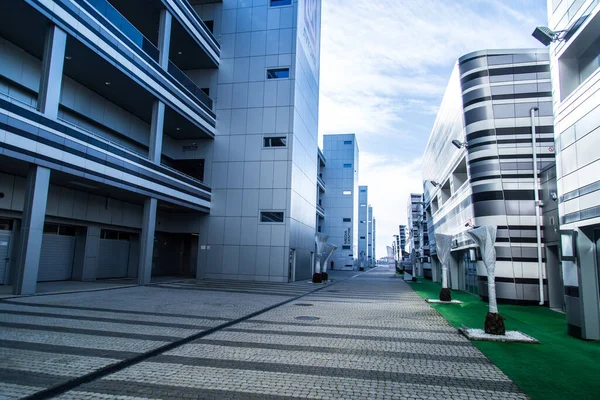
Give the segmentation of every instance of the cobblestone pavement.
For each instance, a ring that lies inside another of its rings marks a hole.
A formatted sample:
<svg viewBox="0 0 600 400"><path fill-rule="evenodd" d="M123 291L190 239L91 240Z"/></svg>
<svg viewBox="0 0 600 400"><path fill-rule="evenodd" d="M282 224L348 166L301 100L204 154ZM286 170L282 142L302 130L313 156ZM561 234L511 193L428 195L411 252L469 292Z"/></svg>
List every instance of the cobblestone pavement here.
<svg viewBox="0 0 600 400"><path fill-rule="evenodd" d="M296 398L339 399L527 399L519 388L391 271L380 268L326 286L321 290L210 334L75 388L57 397L63 399L289 399ZM11 398L19 397L186 336L233 320L315 289L314 285L303 282L285 285L204 281L132 288L109 292L82 293L63 299L58 296L25 299L0 303L0 324L9 323L0 332L0 393Z"/></svg>

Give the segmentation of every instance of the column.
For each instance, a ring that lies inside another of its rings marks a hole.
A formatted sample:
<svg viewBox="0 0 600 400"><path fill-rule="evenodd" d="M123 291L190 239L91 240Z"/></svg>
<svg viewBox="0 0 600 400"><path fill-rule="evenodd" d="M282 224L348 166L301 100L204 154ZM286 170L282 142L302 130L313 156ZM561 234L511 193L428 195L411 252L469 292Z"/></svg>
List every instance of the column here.
<svg viewBox="0 0 600 400"><path fill-rule="evenodd" d="M19 295L24 294L35 294L43 234L45 214L49 187L50 169L32 164L28 173L22 221L18 244L16 272L13 287L13 294Z"/></svg>
<svg viewBox="0 0 600 400"><path fill-rule="evenodd" d="M77 235L77 239L75 255L75 260L73 272L73 280L86 281L94 281L97 275L98 259L101 229L99 226L91 225L86 228L85 231Z"/></svg>
<svg viewBox="0 0 600 400"><path fill-rule="evenodd" d="M43 56L40 86L38 98L38 109L48 117L56 119L58 115L59 103L61 91L67 34L57 26L53 25L48 28L46 36Z"/></svg>
<svg viewBox="0 0 600 400"><path fill-rule="evenodd" d="M142 230L140 237L140 254L137 278L138 284L146 284L150 283L151 278L153 255L153 251L156 221L157 199L153 198L149 198L145 200L143 213Z"/></svg>
<svg viewBox="0 0 600 400"><path fill-rule="evenodd" d="M163 133L165 109L165 104L159 100L155 100L153 104L151 121L151 125L149 149L149 159L155 163L160 164L162 149ZM168 10L162 9L160 15L158 44L159 54L159 64L164 70L168 70L169 56L171 33L172 17Z"/></svg>

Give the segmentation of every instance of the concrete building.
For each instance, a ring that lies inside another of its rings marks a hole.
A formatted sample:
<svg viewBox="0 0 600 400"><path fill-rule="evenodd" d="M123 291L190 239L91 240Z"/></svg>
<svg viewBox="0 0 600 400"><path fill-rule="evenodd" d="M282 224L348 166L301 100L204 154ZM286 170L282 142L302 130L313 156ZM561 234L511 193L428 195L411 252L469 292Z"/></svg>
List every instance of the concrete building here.
<svg viewBox="0 0 600 400"><path fill-rule="evenodd" d="M408 234L409 236L407 225L399 225L399 237L400 249L399 247L400 252L399 254L400 260L404 260L406 257L408 253L407 254Z"/></svg>
<svg viewBox="0 0 600 400"><path fill-rule="evenodd" d="M358 250L357 255L358 265L364 267L369 265L369 249L367 237L369 232L368 227L368 186L359 186L358 203Z"/></svg>
<svg viewBox="0 0 600 400"><path fill-rule="evenodd" d="M11 260L0 270L0 283L13 285L14 293L35 293L37 281L133 277L145 284L155 275L180 275L211 278L256 280L281 282L309 277L314 244L316 198L320 20L320 0L236 1L140 0L33 0L17 1L1 0L0 11L4 21L0 27L0 182L1 254Z"/></svg>
<svg viewBox="0 0 600 400"><path fill-rule="evenodd" d="M323 171L323 178L327 185L327 190L323 197L323 206L327 213L322 226L322 231L330 236L328 242L338 247L331 257L335 269L350 269L354 267L354 261L358 254L358 186L358 160L359 148L354 134L342 134L338 135L324 135L323 152L327 160L327 166Z"/></svg>
<svg viewBox="0 0 600 400"><path fill-rule="evenodd" d="M323 178L323 171L326 166L326 160L322 151L320 148L317 148L318 152L317 181L316 218L317 232L322 232L322 224L325 217L325 210L323 207L323 198L326 190L325 185Z"/></svg>
<svg viewBox="0 0 600 400"><path fill-rule="evenodd" d="M421 231L420 233L421 225L420 220L422 219L423 209L423 194L411 193L407 204L408 230L408 252L410 257L411 265L409 269L415 274L420 274L419 265L420 255L422 250L421 247Z"/></svg>
<svg viewBox="0 0 600 400"><path fill-rule="evenodd" d="M569 334L587 339L600 339L600 310L598 306L598 294L600 290L600 187L600 154L597 150L600 143L600 71L599 67L600 45L600 4L596 1L553 0L548 2L549 24L550 29L563 32L560 40L551 45L550 51L555 130L557 190L562 250L562 271Z"/></svg>
<svg viewBox="0 0 600 400"><path fill-rule="evenodd" d="M554 142L549 57L546 49L479 50L461 57L452 73L423 157L423 166L425 215L429 218L429 239L435 232L454 236L452 264L449 269L451 287L487 297L486 272L475 244L464 233L475 226L493 225L498 227L496 246L496 292L499 301L537 304L540 300L540 288L536 226L544 221L536 216L534 180L538 173L554 163ZM537 110L535 119L537 166L533 162L532 125L530 114L532 109ZM548 301L544 263L542 263L544 302ZM435 278L439 280L439 263L434 256ZM539 243L542 253L545 243Z"/></svg>
<svg viewBox="0 0 600 400"><path fill-rule="evenodd" d="M370 254L371 254L371 266L375 266L375 265L377 261L376 242L376 220L374 217L372 220L372 229L371 233L372 237L372 250Z"/></svg>

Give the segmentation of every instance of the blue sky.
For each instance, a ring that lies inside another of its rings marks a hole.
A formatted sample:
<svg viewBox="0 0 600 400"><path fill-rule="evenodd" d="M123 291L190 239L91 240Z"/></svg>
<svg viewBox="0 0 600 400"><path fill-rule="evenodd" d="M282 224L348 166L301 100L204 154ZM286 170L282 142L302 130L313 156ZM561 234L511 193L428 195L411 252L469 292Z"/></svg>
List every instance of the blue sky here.
<svg viewBox="0 0 600 400"><path fill-rule="evenodd" d="M422 192L421 173L421 158L449 77L457 58L469 52L484 49L542 47L530 34L537 25L547 25L546 0L323 0L322 13L319 134L353 133L357 135L360 152L359 165L359 180L361 185L369 185L369 202L373 205L377 226L377 257L385 256L385 246L391 244L393 234L398 234L398 224L406 224L406 211L409 192Z"/></svg>

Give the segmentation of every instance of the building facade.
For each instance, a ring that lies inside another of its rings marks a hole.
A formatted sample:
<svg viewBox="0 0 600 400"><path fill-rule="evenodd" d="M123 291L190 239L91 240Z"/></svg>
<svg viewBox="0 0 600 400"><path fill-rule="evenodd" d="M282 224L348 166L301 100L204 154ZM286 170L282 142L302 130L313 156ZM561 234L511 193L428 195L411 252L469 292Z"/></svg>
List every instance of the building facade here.
<svg viewBox="0 0 600 400"><path fill-rule="evenodd" d="M539 179L539 172L554 163L554 138L549 60L547 49L520 49L516 50L487 50L470 53L460 58L451 76L424 154L423 165L425 216L430 216L429 239L435 232L454 236L450 274L451 287L487 297L487 275L477 248L464 233L475 226L493 225L498 227L496 246L496 291L499 301L533 303L540 301L540 286L538 258L538 246L543 247L543 234L539 244L536 233L537 225L543 223L543 218L536 218L534 179ZM532 125L531 113L533 109L535 116L537 166L533 166ZM544 299L547 303L546 278L542 264ZM439 277L439 263L434 256L435 276Z"/></svg>
<svg viewBox="0 0 600 400"><path fill-rule="evenodd" d="M555 126L557 190L562 248L562 271L568 328L570 334L587 339L600 339L600 310L598 306L600 267L600 176L598 169L600 165L600 155L597 150L600 140L600 71L599 67L600 45L600 4L596 1L553 0L548 2L549 24L550 29L563 32L560 40L551 45L550 50Z"/></svg>
<svg viewBox="0 0 600 400"><path fill-rule="evenodd" d="M408 251L411 263L411 267L409 268L415 275L420 273L419 266L420 268L421 242L421 222L423 211L423 194L410 193L407 205L408 229Z"/></svg>
<svg viewBox="0 0 600 400"><path fill-rule="evenodd" d="M327 160L327 166L323 171L323 178L327 186L327 190L323 197L323 206L326 211L327 215L323 222L323 232L329 235L328 243L335 245L337 248L331 257L334 269L353 269L358 249L358 215L359 211L358 202L358 157L359 151L355 134L341 134L339 135L323 135L323 152Z"/></svg>
<svg viewBox="0 0 600 400"><path fill-rule="evenodd" d="M368 186L359 186L358 201L358 250L357 255L358 265L364 267L369 265L369 249L367 236L369 232L368 227Z"/></svg>
<svg viewBox="0 0 600 400"><path fill-rule="evenodd" d="M145 284L155 275L179 275L212 278L259 280L281 282L310 276L314 238L316 197L320 19L320 1L192 2L185 0L104 0L89 2L81 0L28 0L0 2L0 11L6 21L0 29L0 124L2 155L0 165L0 209L2 249L9 260L0 272L1 283L12 284L15 293L35 293L37 281L133 277Z"/></svg>

